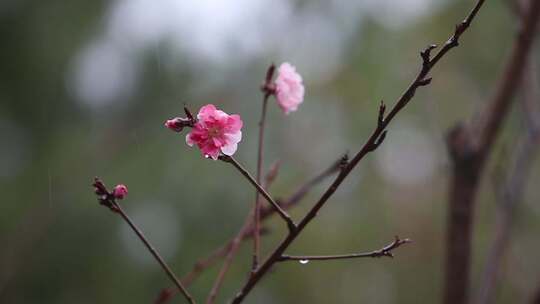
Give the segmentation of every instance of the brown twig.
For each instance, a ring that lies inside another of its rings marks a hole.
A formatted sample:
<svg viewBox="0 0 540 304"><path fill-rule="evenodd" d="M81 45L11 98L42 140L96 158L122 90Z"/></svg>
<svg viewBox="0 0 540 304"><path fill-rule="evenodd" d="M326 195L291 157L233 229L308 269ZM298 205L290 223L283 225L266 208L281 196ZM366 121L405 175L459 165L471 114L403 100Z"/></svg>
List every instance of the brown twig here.
<svg viewBox="0 0 540 304"><path fill-rule="evenodd" d="M157 261L168 276L189 303L195 304L195 300L193 298L163 259L156 249L152 246L141 230L138 228L116 200L123 198L125 194L118 196L113 192L109 191L101 180L96 177L93 184L99 203L108 208L113 212L118 214L122 217L143 243L148 250Z"/></svg>
<svg viewBox="0 0 540 304"><path fill-rule="evenodd" d="M249 225L245 224L240 230L235 237L224 245L218 248L205 258L199 260L188 274L181 280L185 286L189 286L194 279L205 269L214 264L219 258L230 255L233 258L239 248L240 241L235 241L240 235L242 241L252 236L253 225L251 212L247 219ZM290 196L284 200L277 200L278 204L284 209L288 209L293 207L300 202L311 189L325 179L336 173L340 167L342 157L321 173L305 183L301 186ZM162 304L169 300L176 293L176 288L171 287L163 290L154 304ZM279 162L276 162L268 171L266 178L266 188L268 188L275 178L279 167ZM265 220L275 213L275 209L271 206L267 206L261 209L261 220ZM161 296L166 294L166 297Z"/></svg>
<svg viewBox="0 0 540 304"><path fill-rule="evenodd" d="M478 188L480 177L497 135L512 102L512 98L519 84L532 43L540 11L540 1L532 0L521 21L519 30L510 56L506 64L492 99L488 101L486 109L478 117L483 118L472 121L469 125L461 124L451 130L447 139L447 144L450 152L452 163L452 176L449 189L450 193L447 229L447 246L444 304L459 304L468 302L468 295L473 211L475 198Z"/></svg>
<svg viewBox="0 0 540 304"><path fill-rule="evenodd" d="M404 93L398 100L390 112L386 117L384 115L386 107L382 102L379 111L379 116L377 126L367 141L350 162L344 161L340 172L334 181L322 196L300 222L295 229L290 231L286 238L281 242L273 252L249 279L233 299L232 303L236 304L241 303L250 291L281 257L285 251L317 214L349 174L364 157L370 152L374 151L384 140L386 133L386 128L398 112L411 100L415 93L417 88L429 84L431 80L427 75L440 59L452 48L457 46L459 38L469 26L484 2L483 0L479 0L466 19L456 27L454 34L432 59L430 55L435 46L430 46L421 53L423 63L420 71L415 79L409 86Z"/></svg>
<svg viewBox="0 0 540 304"><path fill-rule="evenodd" d="M243 175L272 206L280 216L287 224L289 230L291 231L296 229L296 225L291 218L287 212L282 209L279 205L267 192L251 175L234 157L224 155L219 157L220 160L230 163Z"/></svg>
<svg viewBox="0 0 540 304"><path fill-rule="evenodd" d="M528 176L538 149L540 134L540 112L537 104L540 99L540 91L537 84L538 79L534 68L535 64L531 57L526 67L522 85L524 93L523 100L523 113L526 117L525 122L526 131L516 148L515 154L509 171L502 186L497 187L502 190L498 193L498 207L493 238L484 269L483 280L476 303L483 304L492 303L494 295L496 284L499 277L500 267L508 245L511 227L514 221L516 206L521 202Z"/></svg>
<svg viewBox="0 0 540 304"><path fill-rule="evenodd" d="M132 221L117 202L113 202L118 212L121 216L128 224L158 262L169 277L178 288L184 296L189 303L195 303L195 301L166 263L154 247L151 245L142 232Z"/></svg>
<svg viewBox="0 0 540 304"><path fill-rule="evenodd" d="M313 261L338 260L345 259L364 258L369 257L374 258L383 257L387 257L394 258L392 251L397 248L412 241L409 239L400 239L397 235L394 241L380 249L369 252L361 253L357 253L336 255L314 256L298 256L282 255L278 260L279 262L292 261L299 261L304 264Z"/></svg>
<svg viewBox="0 0 540 304"><path fill-rule="evenodd" d="M256 180L260 185L262 182L262 173L264 149L264 138L267 106L269 97L273 94L273 90L268 89L272 85L272 80L275 69L275 65L271 64L267 71L265 81L262 87L263 97L261 116L259 123L258 151L257 158L257 163ZM258 267L260 251L260 220L261 204L259 191L256 191L255 202L255 209L253 213L254 223L253 237L254 241L252 271L253 271Z"/></svg>

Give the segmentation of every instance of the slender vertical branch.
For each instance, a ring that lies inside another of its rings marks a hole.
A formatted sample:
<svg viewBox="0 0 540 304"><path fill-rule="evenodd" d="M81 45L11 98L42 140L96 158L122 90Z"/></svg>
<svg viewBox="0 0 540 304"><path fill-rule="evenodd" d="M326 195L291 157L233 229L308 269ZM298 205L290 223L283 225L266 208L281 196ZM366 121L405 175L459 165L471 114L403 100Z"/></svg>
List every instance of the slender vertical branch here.
<svg viewBox="0 0 540 304"><path fill-rule="evenodd" d="M366 155L378 148L385 138L386 132L386 128L398 112L404 108L407 104L414 96L417 88L430 84L431 78L426 78L428 74L431 70L450 49L458 45L458 39L465 31L469 26L484 2L483 0L479 0L464 22L457 26L451 39L452 43L446 43L432 59L430 55L435 46L430 46L421 52L422 64L420 71L413 82L409 86L398 100L388 115L384 116L386 107L382 103L379 109L379 117L377 122L377 126L367 141L349 163L346 159L343 160L340 172L334 181L312 208L299 223L295 229L289 231L289 233L258 269L251 276L232 301L233 304L241 303L253 288L281 257L285 251L317 214L349 174Z"/></svg>
<svg viewBox="0 0 540 304"><path fill-rule="evenodd" d="M153 256L158 262L171 280L178 288L188 302L194 304L195 301L176 276L157 251L149 242L142 232L133 222L130 218L124 211L118 203L112 200L112 205L114 206L115 210L128 224L131 228L136 234L146 247Z"/></svg>
<svg viewBox="0 0 540 304"><path fill-rule="evenodd" d="M447 139L447 143L452 162L452 177L450 181L449 209L448 213L446 266L444 300L444 304L459 304L468 303L471 243L473 223L474 204L480 180L486 161L491 153L493 144L508 113L515 93L520 83L523 72L532 44L540 12L540 1L531 0L521 19L518 33L513 45L510 56L506 63L493 96L487 103L484 111L477 115L477 119L468 124L461 124L452 129Z"/></svg>
<svg viewBox="0 0 540 304"><path fill-rule="evenodd" d="M258 147L256 180L260 185L262 181L263 153L264 155L264 137L265 129L266 113L268 101L270 94L265 92L264 94L262 105L261 117L259 123L259 132ZM258 267L260 251L260 216L261 208L260 195L259 191L256 191L255 202L255 209L253 213L254 220L253 239L253 260L252 269L253 271ZM272 65L270 69L272 69Z"/></svg>

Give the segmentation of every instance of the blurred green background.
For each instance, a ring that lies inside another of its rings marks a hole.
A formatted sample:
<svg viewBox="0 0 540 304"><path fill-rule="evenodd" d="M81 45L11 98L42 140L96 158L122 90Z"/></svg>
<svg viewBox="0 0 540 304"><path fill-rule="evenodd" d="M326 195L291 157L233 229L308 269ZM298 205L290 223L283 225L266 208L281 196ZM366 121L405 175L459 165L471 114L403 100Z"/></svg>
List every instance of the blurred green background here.
<svg viewBox="0 0 540 304"><path fill-rule="evenodd" d="M203 159L198 151L185 146L184 137L163 128L164 120L181 114L184 102L194 111L211 102L228 112L242 114L244 136L236 156L254 173L261 94L258 89L269 63L292 62L305 79L306 99L297 112L284 116L272 100L269 112L265 167L279 159L283 165L271 192L276 197L287 197L305 180L319 173L346 151L356 152L374 127L378 103L383 99L391 105L415 76L420 64L418 53L427 44L444 42L473 5L473 1L429 0L380 1L376 0L293 1L279 0L195 1L167 0L61 1L1 0L0 5L0 187L0 303L151 303L161 289L171 283L120 218L98 205L91 187L92 178L99 175L107 184L126 183L131 191L123 204L179 276L188 272L196 260L227 241L241 226L253 202L254 190L230 165ZM443 280L446 196L449 163L444 143L445 131L456 122L471 116L489 97L513 38L516 23L505 1L488 1L462 42L433 72L433 84L422 89L391 126L385 144L358 167L288 252L292 254L332 254L365 251L380 248L396 235L412 238L415 243L397 250L395 259L367 259L306 264L284 263L275 268L247 298L247 303L439 303ZM497 294L498 303L524 303L540 282L540 220L540 188L530 186L520 207ZM478 284L492 229L496 204L495 167L507 164L517 137L523 133L522 114L517 107L511 114L484 178L477 208L473 267L473 293ZM227 277L218 302L229 300L243 283L249 268L251 245L246 243ZM286 232L278 217L265 223L270 232L263 240L264 250L268 253ZM190 288L196 297L203 300L211 286L219 266L207 270ZM291 213L298 220L328 184L322 183ZM540 182L540 171L537 163L528 182L531 186Z"/></svg>

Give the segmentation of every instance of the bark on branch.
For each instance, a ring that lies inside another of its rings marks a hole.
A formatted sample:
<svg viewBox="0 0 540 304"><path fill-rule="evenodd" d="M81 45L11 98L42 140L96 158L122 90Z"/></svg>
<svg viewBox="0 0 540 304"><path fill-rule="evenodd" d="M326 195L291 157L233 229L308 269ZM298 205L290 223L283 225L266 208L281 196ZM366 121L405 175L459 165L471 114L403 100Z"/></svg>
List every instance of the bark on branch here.
<svg viewBox="0 0 540 304"><path fill-rule="evenodd" d="M397 235L394 240L394 241L380 249L368 252L347 254L334 255L316 256L299 256L283 255L279 258L278 262L293 261L299 261L302 263L307 263L311 261L317 261L336 260L347 259L364 258L368 257L372 258L387 257L394 258L392 251L405 244L412 241L409 239L400 239Z"/></svg>

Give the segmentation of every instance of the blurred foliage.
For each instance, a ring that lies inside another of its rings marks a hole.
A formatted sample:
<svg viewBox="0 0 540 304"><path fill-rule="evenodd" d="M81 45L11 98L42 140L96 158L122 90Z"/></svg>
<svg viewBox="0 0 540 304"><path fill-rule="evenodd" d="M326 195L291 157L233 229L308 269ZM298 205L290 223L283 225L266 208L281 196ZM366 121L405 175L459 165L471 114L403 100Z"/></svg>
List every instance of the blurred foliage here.
<svg viewBox="0 0 540 304"><path fill-rule="evenodd" d="M95 174L110 184L127 183L131 192L124 204L179 275L187 272L195 261L230 238L240 227L254 197L254 190L228 165L203 159L198 152L185 146L183 137L162 128L163 120L180 114L184 102L194 110L206 103L215 103L230 113L240 113L245 121L244 136L237 157L254 171L258 113L261 99L258 87L270 61L293 60L272 50L253 57L237 56L221 64L199 63L181 51L171 51L168 40L159 41L149 50L136 51L138 79L132 93L97 106L81 101L72 82L77 59L90 42L103 34L113 1L24 1L8 0L0 2L0 132L2 141L0 182L2 197L0 219L0 303L151 303L161 288L171 284L119 218L97 204L90 185ZM441 297L444 254L447 165L443 134L453 123L468 118L489 97L514 36L515 22L504 1L488 2L470 31L465 34L461 43L433 72L434 82L422 90L392 126L382 150L367 158L288 252L303 254L328 254L373 250L387 243L396 234L414 239L414 244L396 250L396 258L279 265L249 296L247 303L437 303ZM414 5L438 5L436 9L398 26L389 26L373 13L354 20L351 36L341 42L342 51L322 58L309 52L300 55L314 67L327 61L339 62L332 72L304 73L307 90L306 100L298 112L284 117L274 105L270 108L266 165L281 158L283 167L271 192L281 198L294 191L296 185L318 173L345 151L355 152L372 129L380 99L391 104L414 77L420 62L418 51L429 43L442 43L449 37L454 24L465 16L473 2L461 1L404 1ZM520 207L498 294L498 303L524 303L539 282L540 266L534 257L540 256L539 191L540 170L533 170L525 202ZM487 170L479 200L474 250L474 285L479 281L496 208L492 166ZM230 272L218 301L229 299L245 279L250 262L250 245L245 245ZM507 164L516 137L523 132L520 111L513 111L492 162ZM262 240L266 253L282 238L285 229L277 217L267 223L271 233ZM210 287L219 267L207 270L191 288L196 298L203 298ZM325 187L321 184L291 214L299 219ZM296 12L313 8L304 0L293 7ZM341 21L329 18L323 25L330 26ZM161 56L174 58L174 62L160 60ZM316 39L321 46L331 42ZM404 149L410 153L392 153Z"/></svg>

